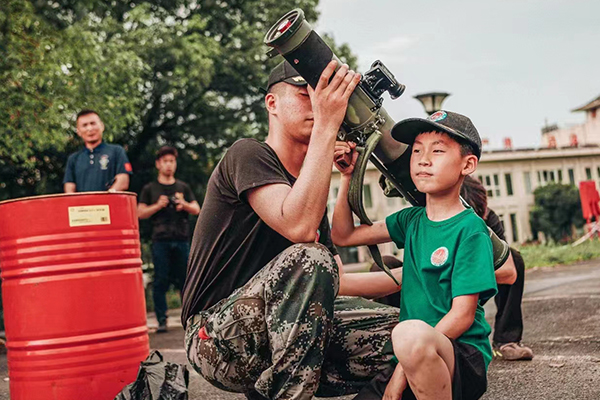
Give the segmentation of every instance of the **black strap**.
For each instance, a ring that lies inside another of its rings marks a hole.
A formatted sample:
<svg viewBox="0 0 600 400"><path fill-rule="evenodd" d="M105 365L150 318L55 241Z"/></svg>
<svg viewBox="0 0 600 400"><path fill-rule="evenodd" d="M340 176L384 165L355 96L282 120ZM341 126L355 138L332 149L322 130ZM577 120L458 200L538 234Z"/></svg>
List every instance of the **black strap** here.
<svg viewBox="0 0 600 400"><path fill-rule="evenodd" d="M374 131L366 141L364 146L357 146L356 149L359 155L357 159L351 179L349 188L348 199L351 209L359 219L362 224L372 225L373 223L368 217L364 208L363 197L363 182L368 162L373 151L382 137L382 133L378 131ZM389 268L384 263L377 245L369 245L368 247L371 254L376 265L382 270L399 286L401 285L394 276Z"/></svg>

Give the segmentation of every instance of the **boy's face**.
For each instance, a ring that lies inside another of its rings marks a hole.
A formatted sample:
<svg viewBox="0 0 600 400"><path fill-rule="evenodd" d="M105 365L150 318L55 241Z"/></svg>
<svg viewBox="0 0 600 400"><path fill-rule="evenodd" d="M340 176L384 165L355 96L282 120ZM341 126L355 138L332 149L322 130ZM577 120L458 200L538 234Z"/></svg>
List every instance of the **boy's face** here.
<svg viewBox="0 0 600 400"><path fill-rule="evenodd" d="M473 172L477 165L477 157L473 155L461 156L461 145L455 140L445 133L433 132L426 132L418 135L415 140L412 149L410 168L411 177L418 190L424 193L431 194L443 193L460 186L463 177Z"/></svg>

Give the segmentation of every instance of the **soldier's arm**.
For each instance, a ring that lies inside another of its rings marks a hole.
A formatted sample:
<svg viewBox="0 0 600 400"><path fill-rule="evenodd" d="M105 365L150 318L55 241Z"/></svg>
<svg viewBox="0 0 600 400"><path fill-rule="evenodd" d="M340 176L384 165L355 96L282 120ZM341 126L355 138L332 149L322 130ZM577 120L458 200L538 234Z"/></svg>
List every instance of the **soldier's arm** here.
<svg viewBox="0 0 600 400"><path fill-rule="evenodd" d="M332 61L325 69L314 91L308 89L314 117L314 123L303 166L293 187L283 184L272 184L259 187L248 192L248 202L261 219L273 229L294 243L314 242L326 207L331 175L330 167L333 162L333 155L337 133L344 117L349 98L360 79L360 75L349 71L347 66L342 66L334 76L336 62ZM267 109L275 106L274 97L267 95L265 101Z"/></svg>

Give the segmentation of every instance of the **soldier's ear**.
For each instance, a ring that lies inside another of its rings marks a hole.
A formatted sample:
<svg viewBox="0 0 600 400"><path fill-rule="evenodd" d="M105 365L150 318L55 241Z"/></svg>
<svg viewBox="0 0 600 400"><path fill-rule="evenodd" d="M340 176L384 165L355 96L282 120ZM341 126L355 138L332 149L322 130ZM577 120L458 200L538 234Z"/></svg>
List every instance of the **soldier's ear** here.
<svg viewBox="0 0 600 400"><path fill-rule="evenodd" d="M270 92L265 95L265 106L267 110L270 114L276 112L277 95L272 92Z"/></svg>

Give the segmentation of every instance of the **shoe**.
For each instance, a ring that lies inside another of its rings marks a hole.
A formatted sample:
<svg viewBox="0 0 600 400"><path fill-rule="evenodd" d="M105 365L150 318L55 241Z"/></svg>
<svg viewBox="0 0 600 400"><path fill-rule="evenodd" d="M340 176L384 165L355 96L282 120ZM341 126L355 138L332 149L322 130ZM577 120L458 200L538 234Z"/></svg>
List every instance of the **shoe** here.
<svg viewBox="0 0 600 400"><path fill-rule="evenodd" d="M166 333L168 331L166 322L162 322L164 323L159 323L159 325L156 331L156 333Z"/></svg>
<svg viewBox="0 0 600 400"><path fill-rule="evenodd" d="M534 356L532 349L528 347L524 346L519 342L513 342L504 344L498 343L493 343L493 354L495 358L501 359L509 361L524 360L532 360Z"/></svg>

